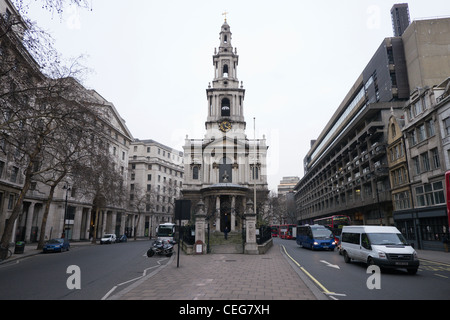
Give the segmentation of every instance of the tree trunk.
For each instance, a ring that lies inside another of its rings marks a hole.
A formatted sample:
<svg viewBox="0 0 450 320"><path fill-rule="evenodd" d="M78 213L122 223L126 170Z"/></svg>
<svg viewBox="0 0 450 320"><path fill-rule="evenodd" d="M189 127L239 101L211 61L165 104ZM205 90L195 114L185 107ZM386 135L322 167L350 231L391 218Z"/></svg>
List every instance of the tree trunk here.
<svg viewBox="0 0 450 320"><path fill-rule="evenodd" d="M16 220L21 212L24 198L30 187L31 183L31 161L26 171L25 183L19 195L12 212L9 218L6 223L4 232L0 241L0 246L5 248L9 245L13 231L13 229Z"/></svg>
<svg viewBox="0 0 450 320"><path fill-rule="evenodd" d="M48 217L50 206L53 200L54 195L54 191L56 187L56 185L52 185L50 191L49 195L47 199L45 208L41 225L39 240L37 248L37 250L42 250L45 242L45 235L46 225Z"/></svg>

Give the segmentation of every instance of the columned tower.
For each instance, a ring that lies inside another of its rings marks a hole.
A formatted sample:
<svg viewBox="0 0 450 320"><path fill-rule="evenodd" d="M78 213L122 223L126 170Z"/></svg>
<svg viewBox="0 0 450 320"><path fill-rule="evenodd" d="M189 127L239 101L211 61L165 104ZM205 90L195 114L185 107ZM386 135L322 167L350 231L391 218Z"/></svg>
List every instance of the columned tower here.
<svg viewBox="0 0 450 320"><path fill-rule="evenodd" d="M191 201L191 220L196 220L196 239L205 242L205 225L212 231L212 238L224 239L224 232L229 232L232 240L225 243L211 241L212 252L221 252L225 246L227 252L242 252L245 246L245 252L255 252L256 241L247 239L244 245L242 241L242 232L246 230L255 240L255 215L263 209L268 192L266 162L267 148L265 139L248 139L246 133L246 123L244 117L244 103L245 91L237 76L237 70L239 59L236 48L232 46L232 33L226 19L220 30L220 46L214 50L213 61L213 79L206 90L207 98L207 115L205 125L206 132L203 139L190 139L186 137L184 149L184 162L185 168L182 192L183 198ZM247 227L249 221L253 221L252 227ZM256 193L257 204L253 205ZM198 212L202 212L199 216L195 217ZM229 248L234 242L234 248ZM252 232L248 232L252 228Z"/></svg>
<svg viewBox="0 0 450 320"><path fill-rule="evenodd" d="M218 131L243 138L245 134L245 124L243 110L243 106L245 94L242 83L239 83L237 76L237 70L239 59L237 53L237 49L232 46L232 35L229 24L225 21L221 28L220 37L220 45L217 51L217 47L214 53L213 60L214 77L212 83L208 87L207 91L208 107L208 115L206 125L206 138L216 137L219 133Z"/></svg>

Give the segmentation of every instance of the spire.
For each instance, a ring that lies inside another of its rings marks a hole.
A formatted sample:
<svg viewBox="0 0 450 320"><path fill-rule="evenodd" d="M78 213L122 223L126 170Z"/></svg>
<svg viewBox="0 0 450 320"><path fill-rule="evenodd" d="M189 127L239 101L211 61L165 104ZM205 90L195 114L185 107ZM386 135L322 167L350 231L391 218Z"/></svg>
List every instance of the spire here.
<svg viewBox="0 0 450 320"><path fill-rule="evenodd" d="M227 16L228 12L226 11L223 13L222 14L224 17L224 22L227 23Z"/></svg>
<svg viewBox="0 0 450 320"><path fill-rule="evenodd" d="M222 52L232 52L231 38L232 34L229 26L225 19L224 23L221 27L220 38L220 42L219 51Z"/></svg>

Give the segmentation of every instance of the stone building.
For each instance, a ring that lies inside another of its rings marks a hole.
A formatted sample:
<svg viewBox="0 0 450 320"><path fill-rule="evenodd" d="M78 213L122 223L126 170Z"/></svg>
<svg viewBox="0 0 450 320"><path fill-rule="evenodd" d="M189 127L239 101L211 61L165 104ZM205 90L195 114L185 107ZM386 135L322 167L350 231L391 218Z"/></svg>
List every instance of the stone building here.
<svg viewBox="0 0 450 320"><path fill-rule="evenodd" d="M69 240L89 240L92 236L95 228L95 213L93 203L93 195L86 193L74 184L71 177L67 176L56 188L54 198L51 204L45 232L46 238L59 237L64 233ZM106 100L94 90L87 90L86 92L96 103L92 106L100 110L103 117L99 119L99 127L101 132L101 138L113 160L118 171L126 184L128 177L129 148L133 138L124 121L120 116L114 105ZM37 242L40 230L45 202L49 192L50 187L38 182L28 192L23 204L23 212L17 222L17 231L16 238L30 242ZM100 238L103 234L108 233L124 234L132 225L128 216L128 209L125 201L118 202L110 201L103 206L97 221L98 226L96 238Z"/></svg>
<svg viewBox="0 0 450 320"><path fill-rule="evenodd" d="M239 59L236 48L231 45L232 35L229 24L225 21L221 27L219 48L215 50L213 57L214 78L206 90L207 102L207 116L205 124L206 132L203 139L190 139L186 137L184 148L184 161L185 173L182 193L184 199L191 200L193 221L197 210L197 204L205 205L203 210L211 231L218 233L229 231L240 235L246 227L245 213L249 211L256 198L255 211L256 215L262 214L268 192L267 177L267 150L266 139L248 139L246 132L247 124L244 118L244 106L245 90L237 77L237 70Z"/></svg>
<svg viewBox="0 0 450 320"><path fill-rule="evenodd" d="M410 242L414 244L416 248L438 250L444 250L443 239L448 233L448 219L446 201L445 173L450 169L448 162L450 146L448 141L450 124L450 117L449 78L443 82L431 88L430 87L418 89L412 92L411 97L404 109L404 124L401 128L401 136L398 141L405 146L404 157L400 152L398 167L396 161L390 166L394 209L393 215L396 225ZM395 159L399 152L394 145L390 156ZM394 136L398 128L390 127L390 135ZM408 167L405 173L405 163Z"/></svg>
<svg viewBox="0 0 450 320"><path fill-rule="evenodd" d="M130 217L134 212L133 225L137 225L137 235L146 237L155 235L157 226L161 223L174 222L174 211L175 199L180 198L183 185L184 172L183 159L183 153L153 140L143 140L135 139L131 144L130 148L129 163L129 211ZM137 224L138 215L141 215ZM127 229L128 233L132 231Z"/></svg>
<svg viewBox="0 0 450 320"><path fill-rule="evenodd" d="M73 78L53 79L42 72L41 67L22 41L23 34L28 31L28 26L10 0L0 0L0 50L2 85L2 114L6 114L8 110L18 111L20 107L30 110L37 105L39 90L39 86L56 84L64 81L72 95L69 99L79 104L88 104L98 117L95 122L97 126L91 139L102 142L102 150L112 158L115 168L126 184L127 179L128 157L129 146L133 138L125 123L114 106L95 91L86 89ZM68 175L56 186L53 199L50 205L45 230L41 231L45 206L51 187L33 177L20 209L20 213L14 221L11 235L6 232L11 241L37 242L42 231L44 239L65 236L72 240L89 239L94 229L93 199L80 188L73 185L72 177ZM24 189L25 167L15 159L26 159L23 153L14 148L10 142L1 140L0 157L0 236L3 236L6 224L11 225L9 221L19 195ZM97 238L106 233L123 233L125 226L126 207L124 202L114 200L104 204L98 218ZM32 171L39 171L37 167L44 167L46 159L42 157L43 160L36 161ZM85 129L81 121L72 132L67 131L69 135L76 135L76 130ZM23 126L24 132L32 130L30 126ZM36 136L36 132L29 132L30 138ZM7 122L8 118L2 118L2 126ZM56 106L61 100L51 100ZM6 100L9 94L15 99ZM27 92L19 97L19 93Z"/></svg>

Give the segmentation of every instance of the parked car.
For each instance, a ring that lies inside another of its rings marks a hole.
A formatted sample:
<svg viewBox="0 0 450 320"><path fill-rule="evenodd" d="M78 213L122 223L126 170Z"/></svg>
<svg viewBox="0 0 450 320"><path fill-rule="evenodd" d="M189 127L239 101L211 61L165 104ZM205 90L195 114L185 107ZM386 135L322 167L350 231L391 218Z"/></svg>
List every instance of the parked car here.
<svg viewBox="0 0 450 320"><path fill-rule="evenodd" d="M107 234L103 235L103 236L100 241L100 244L108 243L111 244L116 242L116 235L114 234Z"/></svg>
<svg viewBox="0 0 450 320"><path fill-rule="evenodd" d="M116 242L120 243L121 242L127 242L127 237L124 233L123 235L121 235L117 238Z"/></svg>
<svg viewBox="0 0 450 320"><path fill-rule="evenodd" d="M47 241L44 245L43 250L44 253L51 252L57 252L68 251L70 248L70 244L68 239L64 238L54 238L56 239L51 239Z"/></svg>

